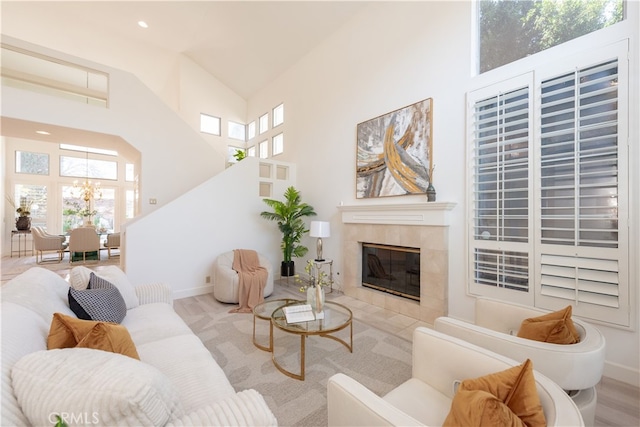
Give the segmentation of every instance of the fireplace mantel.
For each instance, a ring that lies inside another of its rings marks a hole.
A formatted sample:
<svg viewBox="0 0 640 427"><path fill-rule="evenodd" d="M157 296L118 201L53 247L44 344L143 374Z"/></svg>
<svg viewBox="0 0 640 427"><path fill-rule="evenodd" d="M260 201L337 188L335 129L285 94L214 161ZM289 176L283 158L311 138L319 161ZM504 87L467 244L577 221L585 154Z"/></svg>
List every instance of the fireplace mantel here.
<svg viewBox="0 0 640 427"><path fill-rule="evenodd" d="M398 204L380 204L344 205L336 206L342 214L342 223L369 224L417 225L442 226L449 226L451 219L450 214L457 204L453 202L420 202L422 203Z"/></svg>

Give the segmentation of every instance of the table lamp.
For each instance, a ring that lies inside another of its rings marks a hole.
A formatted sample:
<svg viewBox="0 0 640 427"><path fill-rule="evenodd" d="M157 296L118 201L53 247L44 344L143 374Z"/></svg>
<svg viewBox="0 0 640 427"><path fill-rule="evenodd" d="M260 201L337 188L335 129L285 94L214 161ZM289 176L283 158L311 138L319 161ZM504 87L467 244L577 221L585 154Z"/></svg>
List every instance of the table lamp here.
<svg viewBox="0 0 640 427"><path fill-rule="evenodd" d="M310 231L309 235L312 237L317 237L317 257L314 261L325 261L322 257L322 238L326 237L330 237L330 223L325 221L311 221L310 226Z"/></svg>

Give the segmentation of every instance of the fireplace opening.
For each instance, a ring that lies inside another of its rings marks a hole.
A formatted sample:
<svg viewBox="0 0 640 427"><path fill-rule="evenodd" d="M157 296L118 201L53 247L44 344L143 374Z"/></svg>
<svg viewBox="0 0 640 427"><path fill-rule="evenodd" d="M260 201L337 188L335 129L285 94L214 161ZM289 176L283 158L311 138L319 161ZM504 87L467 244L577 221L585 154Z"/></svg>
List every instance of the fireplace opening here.
<svg viewBox="0 0 640 427"><path fill-rule="evenodd" d="M362 243L362 286L378 290L418 301L420 300L420 249L378 244Z"/></svg>

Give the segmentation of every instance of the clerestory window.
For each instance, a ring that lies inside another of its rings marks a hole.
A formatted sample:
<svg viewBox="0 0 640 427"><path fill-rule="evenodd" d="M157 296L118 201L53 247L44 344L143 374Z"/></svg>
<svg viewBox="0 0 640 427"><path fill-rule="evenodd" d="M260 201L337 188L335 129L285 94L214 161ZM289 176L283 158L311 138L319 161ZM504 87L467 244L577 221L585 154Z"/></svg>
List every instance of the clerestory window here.
<svg viewBox="0 0 640 427"><path fill-rule="evenodd" d="M624 0L524 0L520 1L508 0L480 0L478 4L477 20L479 33L478 52L480 73L485 72L587 34L624 20Z"/></svg>

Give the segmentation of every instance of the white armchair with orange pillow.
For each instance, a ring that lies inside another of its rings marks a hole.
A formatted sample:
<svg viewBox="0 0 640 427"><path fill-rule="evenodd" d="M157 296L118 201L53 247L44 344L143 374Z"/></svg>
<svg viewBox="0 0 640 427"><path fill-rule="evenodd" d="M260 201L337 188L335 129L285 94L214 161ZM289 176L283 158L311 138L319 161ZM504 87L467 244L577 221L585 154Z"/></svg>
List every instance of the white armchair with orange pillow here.
<svg viewBox="0 0 640 427"><path fill-rule="evenodd" d="M584 426L580 412L573 401L559 386L536 370L535 363L525 360L517 361L451 336L423 327L417 327L413 334L413 346L412 377L384 396L378 396L354 379L344 374L337 374L328 379L328 426L452 426L483 425Z"/></svg>
<svg viewBox="0 0 640 427"><path fill-rule="evenodd" d="M602 377L605 355L605 338L597 328L579 319L572 318L571 305L555 313L522 305L508 303L487 298L477 298L475 305L475 321L472 323L448 317L437 318L434 323L434 329L490 350L516 360L532 359L535 369L551 379L570 395L580 410L586 425L593 425L597 399L596 386Z"/></svg>

